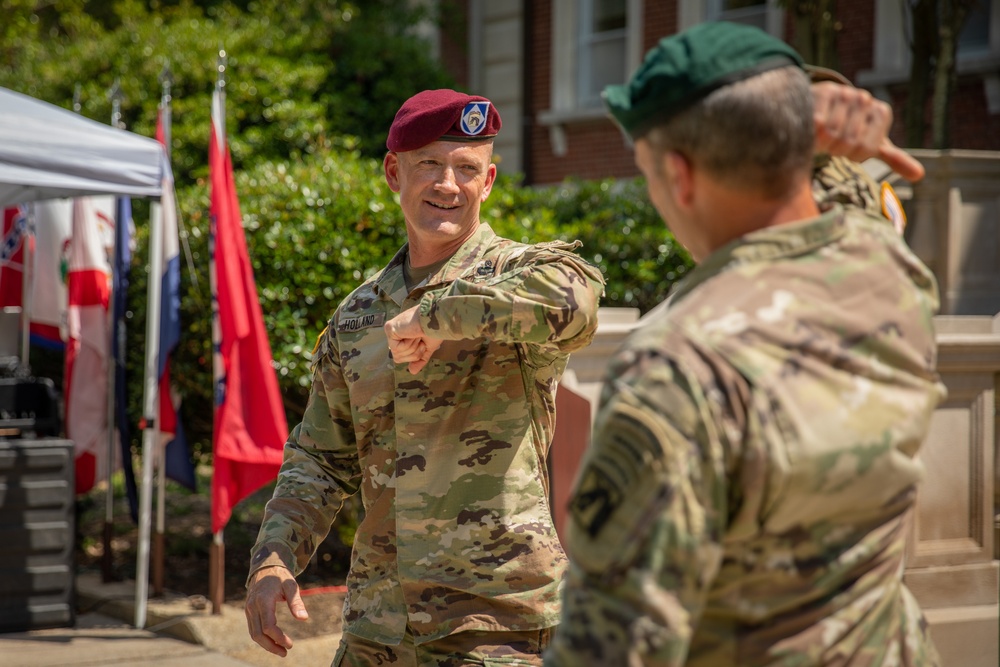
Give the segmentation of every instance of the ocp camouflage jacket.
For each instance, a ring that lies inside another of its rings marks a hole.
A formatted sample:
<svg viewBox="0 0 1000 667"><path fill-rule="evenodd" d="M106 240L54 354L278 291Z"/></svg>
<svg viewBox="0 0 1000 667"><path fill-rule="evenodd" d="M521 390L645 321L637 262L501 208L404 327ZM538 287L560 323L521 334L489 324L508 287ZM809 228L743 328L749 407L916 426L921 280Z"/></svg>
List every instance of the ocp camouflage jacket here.
<svg viewBox="0 0 1000 667"><path fill-rule="evenodd" d="M579 243L520 244L500 237L483 225L428 282L407 294L402 270L408 248L404 246L385 268L349 295L335 312L314 353L313 390L302 422L293 429L285 448L285 458L252 555L252 570L281 563L297 574L305 568L346 498L360 489L365 513L355 537L344 612L344 630L387 645L399 642L408 624L418 644L462 630L529 630L558 624L560 591L566 558L554 529L549 507L546 459L555 426L555 389L571 351L587 346L595 332L598 300L604 286L600 272L571 252ZM425 369L415 375L391 359L383 326L391 317L417 304L424 330L446 340Z"/></svg>

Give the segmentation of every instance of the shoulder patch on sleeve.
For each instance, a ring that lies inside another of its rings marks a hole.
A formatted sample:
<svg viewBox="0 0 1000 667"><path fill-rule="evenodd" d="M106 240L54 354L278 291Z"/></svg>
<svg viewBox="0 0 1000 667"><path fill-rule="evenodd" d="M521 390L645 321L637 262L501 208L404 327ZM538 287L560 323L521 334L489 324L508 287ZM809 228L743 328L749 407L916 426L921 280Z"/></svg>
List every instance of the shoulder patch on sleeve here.
<svg viewBox="0 0 1000 667"><path fill-rule="evenodd" d="M601 427L570 505L571 514L578 525L592 538L596 537L616 514L627 497L631 506L642 494L642 490L657 483L662 464L662 454L666 432L656 427L652 418L633 406L621 405ZM614 522L621 524L620 515Z"/></svg>
<svg viewBox="0 0 1000 667"><path fill-rule="evenodd" d="M881 185L881 206L883 214L892 222L894 227L899 234L903 234L907 223L905 212L901 203L893 188L889 183L883 182Z"/></svg>
<svg viewBox="0 0 1000 667"><path fill-rule="evenodd" d="M320 348L322 340L324 336L327 332L329 328L328 324L321 332L316 339L314 347L312 352L312 356L315 357L317 352Z"/></svg>

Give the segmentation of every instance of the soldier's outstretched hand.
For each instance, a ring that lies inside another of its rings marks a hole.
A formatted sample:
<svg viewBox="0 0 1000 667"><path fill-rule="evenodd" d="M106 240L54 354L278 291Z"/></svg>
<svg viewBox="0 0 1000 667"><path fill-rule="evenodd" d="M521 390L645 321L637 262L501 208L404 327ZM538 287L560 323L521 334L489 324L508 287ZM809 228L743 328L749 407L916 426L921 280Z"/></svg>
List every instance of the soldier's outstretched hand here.
<svg viewBox="0 0 1000 667"><path fill-rule="evenodd" d="M284 658L293 645L292 639L278 626L276 616L276 606L279 601L286 602L293 617L299 620L308 620L308 613L301 598L298 586L291 572L283 567L278 566L265 568L254 573L250 581L245 607L250 636L255 642L268 651Z"/></svg>
<svg viewBox="0 0 1000 667"><path fill-rule="evenodd" d="M925 171L921 163L892 142L888 135L893 119L893 113L891 107L865 90L829 81L825 81L812 84L816 138L816 152L840 156L859 162L874 157L881 159L895 172L908 181L915 182L923 178Z"/></svg>

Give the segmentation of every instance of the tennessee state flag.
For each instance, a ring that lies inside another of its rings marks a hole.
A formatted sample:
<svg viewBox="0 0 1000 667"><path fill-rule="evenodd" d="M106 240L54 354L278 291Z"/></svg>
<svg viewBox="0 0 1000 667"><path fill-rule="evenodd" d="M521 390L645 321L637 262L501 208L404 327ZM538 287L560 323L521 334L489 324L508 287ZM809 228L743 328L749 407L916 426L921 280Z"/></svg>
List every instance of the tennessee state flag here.
<svg viewBox="0 0 1000 667"><path fill-rule="evenodd" d="M211 183L210 204L210 258L212 270L215 406L213 444L214 467L212 481L212 532L217 533L224 528L236 503L276 477L281 461L288 428L246 244L225 133L221 94L217 89L213 96L209 162Z"/></svg>

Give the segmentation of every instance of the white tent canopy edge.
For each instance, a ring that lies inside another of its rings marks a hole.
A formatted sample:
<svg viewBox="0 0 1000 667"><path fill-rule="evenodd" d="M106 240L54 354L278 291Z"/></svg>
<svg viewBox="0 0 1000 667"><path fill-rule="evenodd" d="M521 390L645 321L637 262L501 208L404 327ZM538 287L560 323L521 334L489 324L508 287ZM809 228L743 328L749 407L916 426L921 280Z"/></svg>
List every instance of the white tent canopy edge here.
<svg viewBox="0 0 1000 667"><path fill-rule="evenodd" d="M70 111L0 87L0 207L47 199L99 194L157 198L161 197L163 179L170 169L163 147L155 140L88 119Z"/></svg>
<svg viewBox="0 0 1000 667"><path fill-rule="evenodd" d="M0 208L48 199L102 194L160 199L174 196L169 161L164 147L155 140L88 119L70 111L19 93L0 87ZM160 310L160 281L152 278L148 281L147 314L146 326L143 401L146 426L143 433L142 479L140 487L139 530L135 601L135 627L145 627L148 592L149 552L151 526L154 447L158 439L157 413L159 328L156 315ZM162 276L162 227L156 206L150 222L149 246L150 276Z"/></svg>

